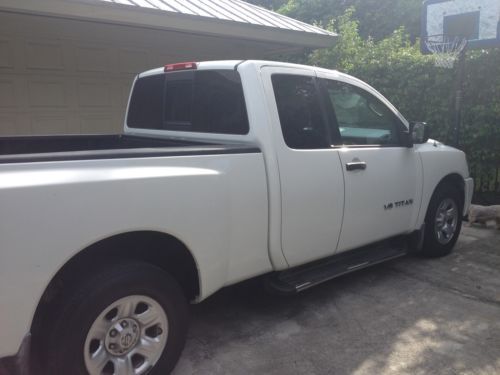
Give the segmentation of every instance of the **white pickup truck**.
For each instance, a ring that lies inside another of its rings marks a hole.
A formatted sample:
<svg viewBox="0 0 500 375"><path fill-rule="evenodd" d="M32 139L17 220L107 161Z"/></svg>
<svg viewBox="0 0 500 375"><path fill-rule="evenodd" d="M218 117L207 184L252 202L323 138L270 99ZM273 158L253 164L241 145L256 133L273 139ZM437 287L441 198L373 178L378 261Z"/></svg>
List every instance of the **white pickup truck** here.
<svg viewBox="0 0 500 375"><path fill-rule="evenodd" d="M470 204L473 187L464 153L427 138L422 123L410 123L378 92L360 80L336 71L283 63L259 61L224 61L174 64L138 75L132 88L123 135L13 137L0 139L0 369L11 369L30 362L33 374L165 374L172 370L181 354L187 331L187 301L200 302L223 287L260 275L268 288L281 293L293 293L354 270L413 252L434 258L451 252L460 230L462 215Z"/></svg>

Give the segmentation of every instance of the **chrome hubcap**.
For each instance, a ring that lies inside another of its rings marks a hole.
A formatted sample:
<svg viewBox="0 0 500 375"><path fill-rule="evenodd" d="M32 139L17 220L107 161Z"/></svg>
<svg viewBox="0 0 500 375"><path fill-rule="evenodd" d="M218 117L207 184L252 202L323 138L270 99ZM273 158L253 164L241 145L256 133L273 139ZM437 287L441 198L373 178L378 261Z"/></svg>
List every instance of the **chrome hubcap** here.
<svg viewBox="0 0 500 375"><path fill-rule="evenodd" d="M87 370L91 375L136 375L145 374L154 366L161 356L166 345L168 333L168 322L166 314L162 307L152 298L145 296L133 295L117 300L102 312L93 323L87 335L84 348L84 357Z"/></svg>
<svg viewBox="0 0 500 375"><path fill-rule="evenodd" d="M434 226L437 239L440 244L446 245L452 240L457 228L458 222L458 208L454 200L448 198L443 200L436 211L435 224Z"/></svg>
<svg viewBox="0 0 500 375"><path fill-rule="evenodd" d="M105 347L110 354L118 356L126 354L136 345L140 336L140 331L139 324L136 320L128 318L119 320L109 328L105 338Z"/></svg>

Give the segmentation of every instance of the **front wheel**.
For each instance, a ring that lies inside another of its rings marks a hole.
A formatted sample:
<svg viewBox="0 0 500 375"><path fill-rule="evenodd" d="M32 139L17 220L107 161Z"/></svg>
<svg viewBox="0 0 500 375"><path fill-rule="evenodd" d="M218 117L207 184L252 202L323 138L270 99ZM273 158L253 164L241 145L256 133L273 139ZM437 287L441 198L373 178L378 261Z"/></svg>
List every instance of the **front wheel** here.
<svg viewBox="0 0 500 375"><path fill-rule="evenodd" d="M179 286L174 279L157 267L143 263L126 263L89 275L62 300L61 308L55 317L54 326L47 331L47 374L103 375L112 374L134 375L151 374L167 374L172 370L179 358L185 342L187 327L187 304Z"/></svg>
<svg viewBox="0 0 500 375"><path fill-rule="evenodd" d="M425 220L426 225L425 230L423 247L421 254L427 257L441 257L449 254L452 250L457 240L460 233L462 222L462 200L458 189L451 185L447 184L443 184L437 188L432 197L429 205Z"/></svg>

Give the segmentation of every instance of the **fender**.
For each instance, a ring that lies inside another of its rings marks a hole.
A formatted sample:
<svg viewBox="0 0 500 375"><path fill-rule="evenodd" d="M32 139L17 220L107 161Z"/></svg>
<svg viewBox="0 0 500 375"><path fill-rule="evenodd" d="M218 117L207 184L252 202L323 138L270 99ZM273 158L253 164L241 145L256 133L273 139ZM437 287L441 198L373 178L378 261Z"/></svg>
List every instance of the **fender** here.
<svg viewBox="0 0 500 375"><path fill-rule="evenodd" d="M451 178L459 181L462 186L459 186L462 190L464 194L464 203L463 212L467 212L469 199L472 194L472 181L470 177L467 163L465 153L452 147L443 144L434 140L429 140L426 144L414 145L422 161L423 173L422 198L417 223L418 229L424 222L428 206L435 190L440 183L447 178Z"/></svg>

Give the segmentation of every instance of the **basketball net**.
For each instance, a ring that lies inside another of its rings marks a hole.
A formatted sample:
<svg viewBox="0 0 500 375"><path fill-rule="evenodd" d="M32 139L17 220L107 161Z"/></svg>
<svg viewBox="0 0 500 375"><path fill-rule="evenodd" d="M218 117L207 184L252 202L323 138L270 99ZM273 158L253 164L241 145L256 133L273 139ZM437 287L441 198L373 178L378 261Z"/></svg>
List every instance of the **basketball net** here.
<svg viewBox="0 0 500 375"><path fill-rule="evenodd" d="M428 50L435 56L435 64L437 67L448 68L453 68L455 62L458 58L460 54L465 48L467 44L467 39L462 37L441 35L434 35L432 36L428 36L424 41Z"/></svg>

